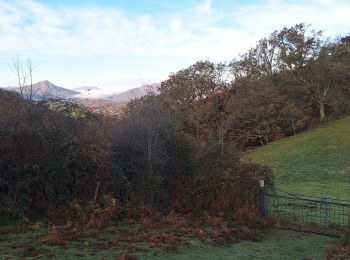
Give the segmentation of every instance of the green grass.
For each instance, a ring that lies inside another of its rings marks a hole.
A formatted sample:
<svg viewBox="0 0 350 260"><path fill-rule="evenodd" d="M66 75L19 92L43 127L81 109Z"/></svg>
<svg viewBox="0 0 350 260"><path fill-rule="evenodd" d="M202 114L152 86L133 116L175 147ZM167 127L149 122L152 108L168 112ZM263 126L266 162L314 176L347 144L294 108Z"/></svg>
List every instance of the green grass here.
<svg viewBox="0 0 350 260"><path fill-rule="evenodd" d="M326 124L323 126L309 131L302 134L277 141L247 153L245 157L255 162L271 165L274 171L275 177L275 183L277 187L288 192L297 193L321 197L326 197L350 200L350 114L342 118Z"/></svg>
<svg viewBox="0 0 350 260"><path fill-rule="evenodd" d="M317 259L323 259L325 245L336 243L336 239L318 235L313 235L300 233L289 231L276 230L267 235L261 242L253 242L247 241L235 244L229 247L225 247L209 246L194 240L191 247L180 249L176 254L164 254L154 257L156 259L285 259L302 259L306 258Z"/></svg>
<svg viewBox="0 0 350 260"><path fill-rule="evenodd" d="M166 252L150 248L145 244L137 244L138 248L145 249L134 254L140 259L230 259L303 259L307 257L314 259L323 259L324 250L326 245L334 244L338 243L338 239L323 236L306 234L289 231L276 230L266 235L262 241L258 242L252 242L248 241L237 243L227 247L211 245L210 243L204 243L196 239L188 239L189 245L179 247L176 251ZM119 235L121 230L111 228L102 232L97 238L82 238L72 242L66 247L45 245L39 240L47 231L46 229L24 233L12 234L6 233L1 235L0 244L0 259L20 259L24 257L27 259L116 259L123 253L115 247L108 245L105 241L112 240Z"/></svg>

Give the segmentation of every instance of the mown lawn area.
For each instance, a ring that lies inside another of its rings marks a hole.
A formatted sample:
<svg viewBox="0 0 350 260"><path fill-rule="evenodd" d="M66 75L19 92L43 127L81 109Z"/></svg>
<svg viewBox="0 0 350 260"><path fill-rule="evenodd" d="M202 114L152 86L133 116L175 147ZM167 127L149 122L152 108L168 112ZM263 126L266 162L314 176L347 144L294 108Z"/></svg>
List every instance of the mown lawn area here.
<svg viewBox="0 0 350 260"><path fill-rule="evenodd" d="M275 230L263 236L262 240L258 242L247 241L241 242L228 246L221 246L213 245L210 241L204 242L193 238L189 238L186 245L178 247L177 249L166 252L156 248L152 248L148 245L142 242L135 244L135 253L130 253L130 248L128 248L128 257L135 256L139 259L245 259L323 259L325 248L329 245L338 243L338 239L317 235L313 235L289 231ZM0 259L99 259L117 259L125 253L121 247L112 246L110 242L123 233L123 228L119 227L111 227L97 235L96 237L82 238L71 242L65 246L48 245L41 242L43 235L47 233L48 229L43 229L22 233L3 233L0 237Z"/></svg>
<svg viewBox="0 0 350 260"><path fill-rule="evenodd" d="M350 114L340 119L327 123L320 127L295 136L280 140L246 153L245 158L254 162L271 165L274 171L276 187L288 192L322 197L326 197L350 200Z"/></svg>

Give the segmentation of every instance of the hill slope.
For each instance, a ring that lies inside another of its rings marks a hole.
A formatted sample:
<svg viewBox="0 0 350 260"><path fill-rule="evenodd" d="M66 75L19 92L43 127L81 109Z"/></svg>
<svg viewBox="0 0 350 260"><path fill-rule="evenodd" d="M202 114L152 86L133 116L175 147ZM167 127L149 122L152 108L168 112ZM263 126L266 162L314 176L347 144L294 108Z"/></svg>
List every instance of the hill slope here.
<svg viewBox="0 0 350 260"><path fill-rule="evenodd" d="M280 140L247 153L246 157L252 161L271 165L275 174L275 180L276 186L284 191L322 197L325 196L333 198L345 199L350 200L350 114L340 119L329 123L321 127L296 136Z"/></svg>
<svg viewBox="0 0 350 260"><path fill-rule="evenodd" d="M110 101L117 103L126 103L132 100L133 99L139 98L146 95L151 92L157 94L158 92L159 85L158 83L154 83L154 84L142 86L142 87L135 88L128 90L124 92L109 96L108 99Z"/></svg>

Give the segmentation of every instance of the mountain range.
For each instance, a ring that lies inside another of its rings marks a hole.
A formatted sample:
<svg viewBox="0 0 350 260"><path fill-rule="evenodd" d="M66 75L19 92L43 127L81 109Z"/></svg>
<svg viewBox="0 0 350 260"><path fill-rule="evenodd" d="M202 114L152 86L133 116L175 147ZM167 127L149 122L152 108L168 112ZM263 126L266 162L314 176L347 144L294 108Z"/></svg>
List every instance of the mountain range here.
<svg viewBox="0 0 350 260"><path fill-rule="evenodd" d="M156 83L135 88L122 92L115 92L107 91L103 90L98 87L94 86L83 86L72 90L66 88L60 87L54 84L47 80L33 84L31 89L29 86L22 87L22 92L19 87L10 87L5 89L22 93L23 96L28 97L30 92L32 94L32 98L38 100L48 98L58 98L82 101L85 100L87 103L89 99L92 102L100 101L98 102L110 102L116 104L124 104L128 102L133 99L139 98L148 94L153 93L157 94L160 84Z"/></svg>
<svg viewBox="0 0 350 260"><path fill-rule="evenodd" d="M25 97L29 97L30 94L33 99L58 98L68 99L75 95L79 94L79 92L57 86L47 80L36 83L31 86L33 87L27 86L25 86L21 88L19 87L10 87L6 88L7 90L14 91L20 93Z"/></svg>

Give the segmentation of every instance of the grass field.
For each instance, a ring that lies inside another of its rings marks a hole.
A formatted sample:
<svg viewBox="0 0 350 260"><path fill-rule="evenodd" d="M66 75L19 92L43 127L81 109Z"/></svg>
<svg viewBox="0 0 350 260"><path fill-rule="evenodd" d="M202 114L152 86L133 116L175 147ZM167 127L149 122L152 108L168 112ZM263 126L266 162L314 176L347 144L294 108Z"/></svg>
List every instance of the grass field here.
<svg viewBox="0 0 350 260"><path fill-rule="evenodd" d="M227 247L214 245L209 242L203 242L189 237L187 246L180 246L176 251L166 252L151 248L145 244L141 243L137 244L138 252L134 254L139 259L243 259L323 259L324 250L326 246L337 243L337 239L323 236L306 234L289 231L283 231L279 230L267 234L261 242L240 242ZM116 259L124 253L115 247L109 245L108 241L114 237L119 235L121 230L112 226L95 238L82 238L72 242L67 246L63 247L43 244L40 238L48 231L45 229L23 233L6 233L1 235L0 240L0 259L76 259Z"/></svg>
<svg viewBox="0 0 350 260"><path fill-rule="evenodd" d="M326 197L350 200L350 114L340 119L328 123L323 126L293 137L280 140L247 153L246 158L255 162L271 165L275 174L275 183L277 187L288 192L322 197Z"/></svg>
<svg viewBox="0 0 350 260"><path fill-rule="evenodd" d="M282 231L280 230L269 233L261 242L242 242L229 247L225 247L209 246L194 240L192 248L180 249L178 253L174 254L160 255L155 259L248 259L308 259L323 259L325 245L329 245L337 242L337 239L322 236L299 233L290 231Z"/></svg>

